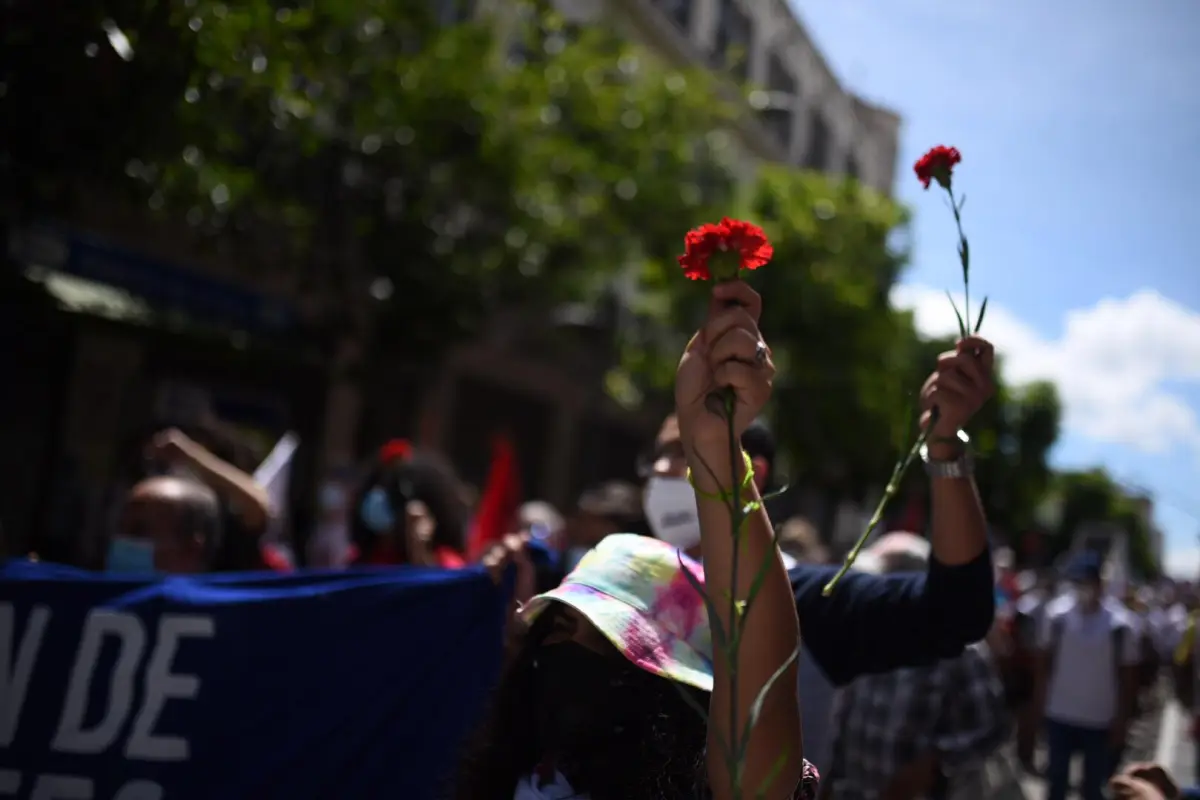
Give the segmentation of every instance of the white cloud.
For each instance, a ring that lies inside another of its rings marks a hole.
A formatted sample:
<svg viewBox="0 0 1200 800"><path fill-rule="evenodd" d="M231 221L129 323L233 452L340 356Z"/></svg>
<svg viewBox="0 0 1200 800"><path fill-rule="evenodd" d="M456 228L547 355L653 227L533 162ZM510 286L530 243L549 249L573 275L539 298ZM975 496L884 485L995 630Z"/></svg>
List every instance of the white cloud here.
<svg viewBox="0 0 1200 800"><path fill-rule="evenodd" d="M1200 454L1200 422L1196 409L1172 389L1171 383L1200 383L1200 315L1152 290L1141 290L1122 300L1105 299L1090 308L1068 311L1059 338L1049 340L1010 311L989 303L983 333L994 343L1004 362L1005 379L1016 384L1045 378L1057 384L1064 406L1064 425L1073 432L1099 441L1129 445L1146 452L1163 453L1179 445ZM918 330L927 335L948 335L958 330L955 315L943 291L919 286L898 286L892 294L895 305L913 310Z"/></svg>
<svg viewBox="0 0 1200 800"><path fill-rule="evenodd" d="M1200 548L1192 548L1169 549L1164 556L1163 570L1168 576L1179 579L1195 580L1200 571Z"/></svg>

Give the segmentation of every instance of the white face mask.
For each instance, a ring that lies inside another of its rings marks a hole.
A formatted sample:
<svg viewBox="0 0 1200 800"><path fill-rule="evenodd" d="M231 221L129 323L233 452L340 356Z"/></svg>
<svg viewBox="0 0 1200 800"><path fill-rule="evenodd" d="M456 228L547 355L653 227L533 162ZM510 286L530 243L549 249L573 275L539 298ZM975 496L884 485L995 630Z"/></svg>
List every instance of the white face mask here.
<svg viewBox="0 0 1200 800"><path fill-rule="evenodd" d="M688 482L682 478L651 477L648 481L644 492L643 509L654 537L682 550L687 550L699 544L701 539L697 508L694 491Z"/></svg>

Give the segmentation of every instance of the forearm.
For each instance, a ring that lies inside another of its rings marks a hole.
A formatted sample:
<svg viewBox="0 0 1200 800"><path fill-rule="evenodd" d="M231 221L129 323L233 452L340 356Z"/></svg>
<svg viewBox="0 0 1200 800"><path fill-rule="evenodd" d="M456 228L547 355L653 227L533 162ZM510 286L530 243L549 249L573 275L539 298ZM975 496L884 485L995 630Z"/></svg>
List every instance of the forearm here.
<svg viewBox="0 0 1200 800"><path fill-rule="evenodd" d="M761 507L749 514L742 528L735 569L735 550L728 505L711 496L743 484L745 466L740 463L731 471L729 454L708 453L691 458L697 495L707 593L713 599L714 627L731 630L734 615L741 613L743 626L737 659L737 682L731 695L730 666L714 634L714 686L710 710L710 755L722 752L716 736L728 740L732 722L740 732L750 708L769 679L796 651L799 633L796 609L788 576L775 546L770 522ZM768 693L747 749L743 785L748 793L755 793L783 754L787 760L766 797L788 797L802 775L802 743L799 706L796 697L796 665L794 660ZM731 783L723 758L710 759L709 770L715 798ZM750 601L750 588L765 563L768 567L756 596ZM761 500L752 483L742 497L743 504ZM731 608L730 598L748 604L742 613Z"/></svg>
<svg viewBox="0 0 1200 800"><path fill-rule="evenodd" d="M942 564L952 566L965 564L980 556L987 546L987 525L981 502L973 478L931 478L932 533L931 540L933 557ZM952 461L960 457L962 451L958 446L943 442L930 444L929 455L933 461Z"/></svg>
<svg viewBox="0 0 1200 800"><path fill-rule="evenodd" d="M249 475L203 448L198 446L186 452L188 465L196 472L202 481L225 500L237 508L241 522L248 530L260 533L265 529L270 515L270 505L266 490Z"/></svg>

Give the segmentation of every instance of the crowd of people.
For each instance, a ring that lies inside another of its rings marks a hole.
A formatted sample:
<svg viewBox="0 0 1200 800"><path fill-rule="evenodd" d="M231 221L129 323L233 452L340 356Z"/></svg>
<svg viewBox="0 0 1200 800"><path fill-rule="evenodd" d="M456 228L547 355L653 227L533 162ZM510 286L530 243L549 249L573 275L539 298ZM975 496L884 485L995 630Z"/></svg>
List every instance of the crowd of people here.
<svg viewBox="0 0 1200 800"><path fill-rule="evenodd" d="M1111 593L1098 554L1080 553L1061 571L1017 571L1006 552L992 552L967 449L958 434L993 393L991 344L971 336L942 356L922 389L923 423L935 426L923 457L929 475L932 519L928 533L893 532L876 539L830 596L822 591L836 569L815 527L800 519L771 521L759 501L774 481L774 440L759 416L770 397L774 367L756 326L761 303L748 285L718 284L708 319L683 355L677 376L675 412L664 421L640 470L645 485L607 483L589 490L565 514L539 501L508 510L497 528L443 457L399 440L383 444L362 471L335 473L323 484L307 561L324 569L401 565L454 571L481 564L499 581L514 581L509 656L485 720L464 754L454 789L461 800L532 800L730 797L729 786L767 787L765 796L867 800L1000 797L1026 774L1045 774L1048 800L1066 800L1074 756L1083 755L1083 800L1098 800L1109 785L1117 797L1182 797L1163 769L1141 763L1118 774L1132 721L1161 702L1164 672L1173 673L1180 698L1190 702L1193 590L1172 584ZM268 532L278 511L250 473L176 428L156 433L145 445L145 473L128 489L113 522L103 569L124 574L187 574L244 569L296 569ZM734 389L733 427L741 439L745 464L729 463L726 424L706 400L718 386ZM761 707L736 764L721 734L744 725L750 707ZM724 500L749 503L738 560ZM742 633L736 670L713 634L740 623ZM737 602L706 605L692 583L700 581L711 597L731 597ZM762 563L769 563L750 606L741 606Z"/></svg>

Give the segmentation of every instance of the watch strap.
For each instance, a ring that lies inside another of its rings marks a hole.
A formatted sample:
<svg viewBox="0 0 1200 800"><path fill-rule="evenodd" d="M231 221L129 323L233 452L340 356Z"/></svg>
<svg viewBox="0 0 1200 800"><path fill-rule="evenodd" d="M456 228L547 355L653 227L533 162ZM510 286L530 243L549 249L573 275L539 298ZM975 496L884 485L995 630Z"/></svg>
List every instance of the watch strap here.
<svg viewBox="0 0 1200 800"><path fill-rule="evenodd" d="M936 460L930 458L928 444L920 449L920 457L924 463L927 474L932 478L949 479L959 479L972 477L974 473L974 463L973 456L969 447L969 439L964 432L960 431L956 437L937 437L934 443L953 444L963 449L960 457L950 460Z"/></svg>

